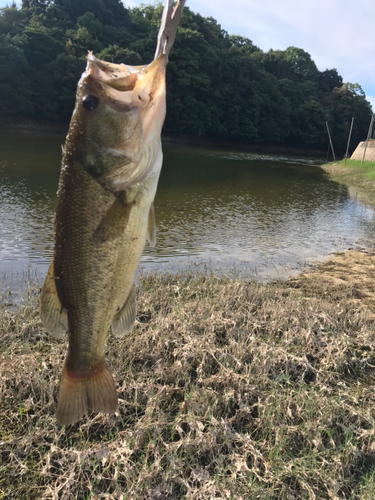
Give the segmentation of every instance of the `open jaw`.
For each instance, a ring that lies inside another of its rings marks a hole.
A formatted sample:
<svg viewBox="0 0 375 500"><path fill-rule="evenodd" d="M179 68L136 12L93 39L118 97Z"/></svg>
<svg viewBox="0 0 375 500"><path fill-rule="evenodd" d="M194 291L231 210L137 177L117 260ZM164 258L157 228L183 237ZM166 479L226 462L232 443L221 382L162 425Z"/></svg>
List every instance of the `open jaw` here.
<svg viewBox="0 0 375 500"><path fill-rule="evenodd" d="M114 64L99 60L90 51L87 58L87 64L86 69L82 76L80 83L102 89L107 95L110 101L115 101L118 106L121 101L124 106L130 108L135 107L139 107L143 108L159 94L162 99L165 99L165 68L168 61L166 56L162 55L148 65L138 66L131 66L123 64Z"/></svg>

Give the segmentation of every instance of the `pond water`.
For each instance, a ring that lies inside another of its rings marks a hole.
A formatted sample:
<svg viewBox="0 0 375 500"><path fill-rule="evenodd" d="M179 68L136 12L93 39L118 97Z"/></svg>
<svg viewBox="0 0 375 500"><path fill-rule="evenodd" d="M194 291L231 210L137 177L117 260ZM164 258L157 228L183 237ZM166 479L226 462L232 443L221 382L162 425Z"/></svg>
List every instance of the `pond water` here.
<svg viewBox="0 0 375 500"><path fill-rule="evenodd" d="M294 274L307 264L324 258L332 252L353 248L369 248L375 245L375 221L373 209L350 197L347 188L330 180L313 159L272 156L230 151L207 150L177 147L164 147L164 162L155 203L155 209L158 232L156 249L146 248L140 266L141 271L160 270L179 271L208 268L223 271L231 270L263 280L286 277ZM17 288L29 278L43 280L53 253L53 214L60 166L62 137L57 135L0 130L0 286Z"/></svg>

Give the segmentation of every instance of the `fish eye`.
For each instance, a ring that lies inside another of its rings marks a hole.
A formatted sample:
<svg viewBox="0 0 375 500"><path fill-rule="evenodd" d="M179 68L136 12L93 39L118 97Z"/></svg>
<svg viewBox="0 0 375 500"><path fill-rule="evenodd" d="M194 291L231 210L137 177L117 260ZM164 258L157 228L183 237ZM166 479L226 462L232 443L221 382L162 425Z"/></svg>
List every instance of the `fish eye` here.
<svg viewBox="0 0 375 500"><path fill-rule="evenodd" d="M82 103L83 108L87 111L94 111L98 106L99 102L97 98L93 95L89 95L91 94L84 96Z"/></svg>

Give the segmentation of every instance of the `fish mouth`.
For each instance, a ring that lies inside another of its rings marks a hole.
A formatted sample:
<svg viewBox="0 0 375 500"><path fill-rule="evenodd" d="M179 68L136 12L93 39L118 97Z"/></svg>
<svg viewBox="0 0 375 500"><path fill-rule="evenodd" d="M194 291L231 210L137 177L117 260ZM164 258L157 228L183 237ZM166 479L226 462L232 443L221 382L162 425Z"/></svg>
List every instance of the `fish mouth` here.
<svg viewBox="0 0 375 500"><path fill-rule="evenodd" d="M94 101L104 103L114 110L121 112L126 112L136 108L143 110L160 105L165 99L165 70L168 60L167 56L163 54L149 64L142 66L131 66L124 64L115 64L106 62L96 58L93 53L88 52L86 69L82 76L78 86L77 98L81 100L84 108L88 111L96 110ZM85 108L85 101L89 98L90 101ZM90 108L90 102L94 107Z"/></svg>
<svg viewBox="0 0 375 500"><path fill-rule="evenodd" d="M99 60L90 52L87 58L87 65L78 86L79 87L77 98L82 102L83 108L87 111L95 110L99 103L103 104L115 111L122 113L132 112L128 114L133 124L138 119L142 130L142 135L145 141L160 135L166 112L165 95L165 69L169 58L164 54L160 55L148 65L138 66L131 66L124 64L114 64ZM89 108L92 103L93 108ZM85 103L88 98L89 102Z"/></svg>
<svg viewBox="0 0 375 500"><path fill-rule="evenodd" d="M105 84L118 91L126 91L133 90L138 78L137 73L142 70L145 66L133 67L122 64L119 65L110 63L97 59L92 52L89 52L87 59L86 73L91 76L97 81Z"/></svg>
<svg viewBox="0 0 375 500"><path fill-rule="evenodd" d="M97 59L92 52L89 52L87 59L87 65L82 80L82 86L88 87L86 91L95 93L97 92L103 96L105 92L112 102L118 102L122 101L127 108L141 105L148 101L147 97L153 98L160 86L163 86L165 69L168 59L166 55L162 54L148 65L136 66L110 63Z"/></svg>

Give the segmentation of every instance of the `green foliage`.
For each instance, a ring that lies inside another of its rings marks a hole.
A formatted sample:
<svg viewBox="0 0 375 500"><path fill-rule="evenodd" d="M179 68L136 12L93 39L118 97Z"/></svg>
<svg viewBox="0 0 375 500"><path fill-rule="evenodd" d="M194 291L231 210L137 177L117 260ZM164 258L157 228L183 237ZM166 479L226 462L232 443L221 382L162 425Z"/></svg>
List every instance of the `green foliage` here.
<svg viewBox="0 0 375 500"><path fill-rule="evenodd" d="M327 107L327 114L329 118L332 136L336 138L336 143L338 143L340 148L344 148L347 140L350 127L351 119L354 115L355 119L351 143L356 146L360 141L366 139L371 117L371 105L366 101L364 96L353 92L347 84L340 87L335 87L330 95Z"/></svg>
<svg viewBox="0 0 375 500"><path fill-rule="evenodd" d="M45 27L40 20L33 17L23 32L24 46L24 54L32 68L38 70L50 62L54 60L63 49L63 43L55 36L55 32Z"/></svg>
<svg viewBox="0 0 375 500"><path fill-rule="evenodd" d="M289 47L284 51L278 50L262 51L247 38L237 35L229 35L212 17L206 18L185 7L167 71L167 117L164 129L166 133L216 137L237 138L255 143L270 143L296 147L326 148L328 144L325 122L329 123L335 148L339 152L345 150L351 119L355 115L352 139L353 146L366 137L371 108L360 85L344 82L335 68L320 72L309 54L301 48ZM100 58L111 62L135 65L146 64L153 59L163 6L159 3L127 9L120 0L23 0L20 9L14 4L0 10L0 113L4 116L14 115L67 121L73 111L76 84L84 68L87 51L91 50Z"/></svg>
<svg viewBox="0 0 375 500"><path fill-rule="evenodd" d="M80 16L77 20L77 25L82 28L86 28L86 29L92 36L96 38L100 36L102 32L102 24L95 16L92 12L87 12L82 16Z"/></svg>
<svg viewBox="0 0 375 500"><path fill-rule="evenodd" d="M307 79L313 79L317 76L318 72L317 68L315 64L312 60L310 55L302 49L291 46L287 48L284 54L284 58L291 67L293 72L298 75Z"/></svg>
<svg viewBox="0 0 375 500"><path fill-rule="evenodd" d="M32 94L31 89L31 84L29 76L30 72L30 68L28 62L21 49L10 44L2 40L0 42L0 100L0 114L6 116L19 115L30 116L33 112L33 105L31 99Z"/></svg>
<svg viewBox="0 0 375 500"><path fill-rule="evenodd" d="M353 84L353 83L348 82L343 85L355 95L360 97L364 97L365 99L365 93L362 88L358 83Z"/></svg>
<svg viewBox="0 0 375 500"><path fill-rule="evenodd" d="M122 63L132 65L142 65L142 59L140 55L136 52L125 48L122 48L117 45L110 45L97 54L97 58L113 63L120 64Z"/></svg>
<svg viewBox="0 0 375 500"><path fill-rule="evenodd" d="M57 57L48 67L48 71L53 79L53 100L57 116L62 120L67 122L70 118L74 108L75 96L75 91L77 83L77 76L83 72L85 65L85 61L67 53L60 53Z"/></svg>
<svg viewBox="0 0 375 500"><path fill-rule="evenodd" d="M4 36L13 37L16 35L21 34L25 26L25 22L27 17L25 11L17 9L15 3L11 6L0 9L0 36L3 37Z"/></svg>

